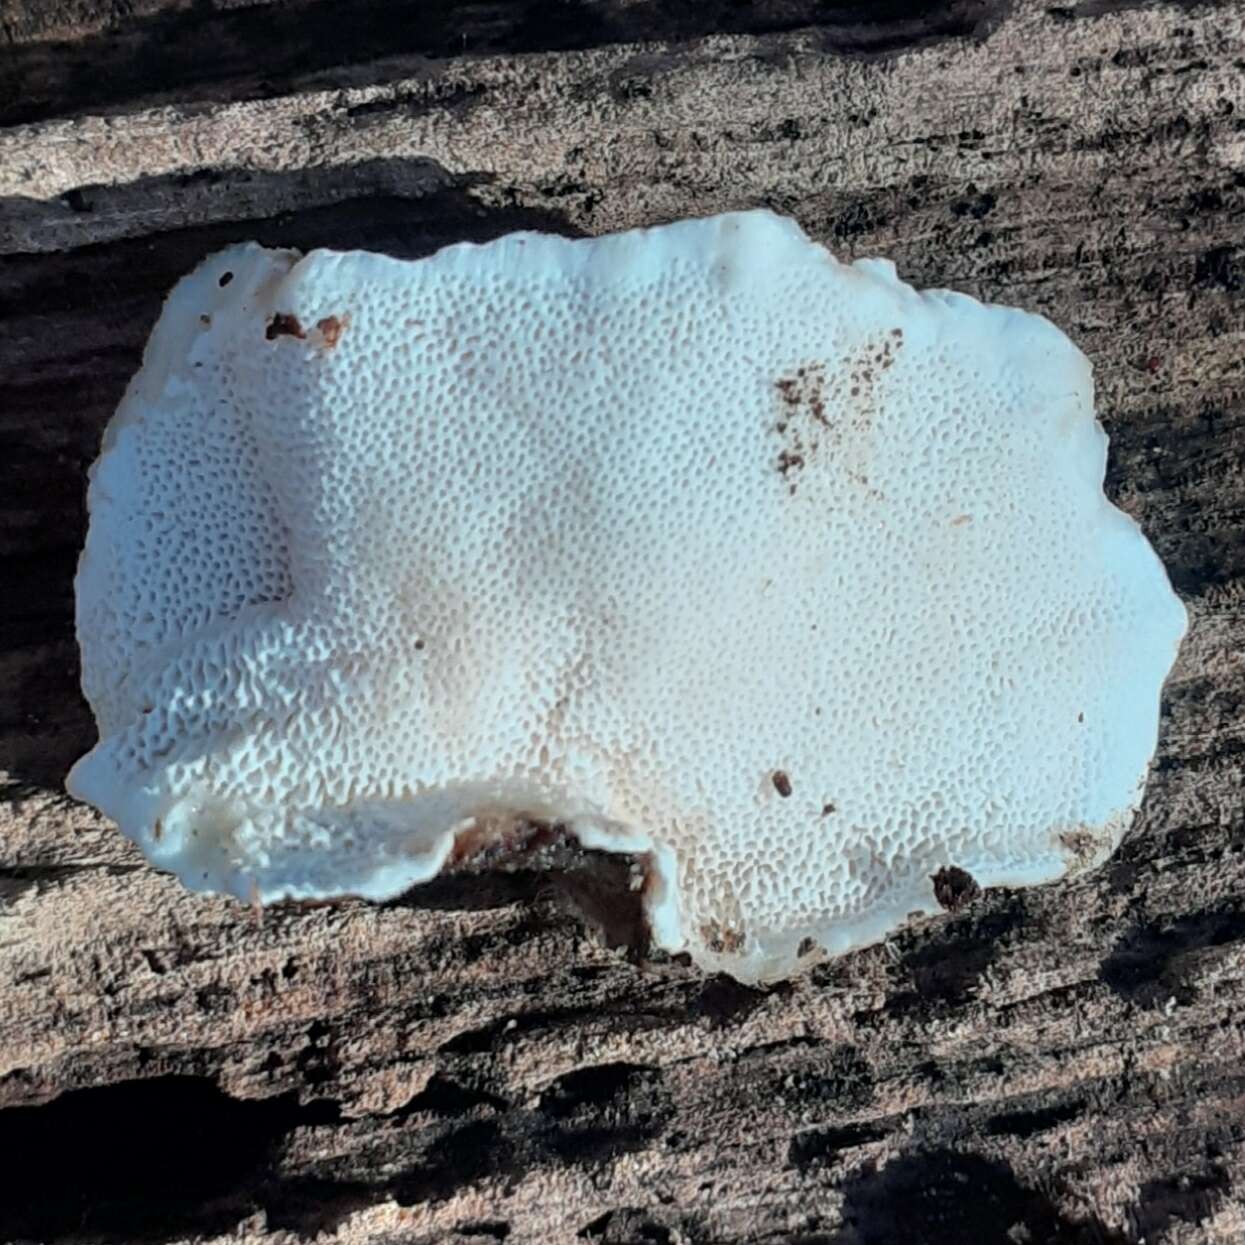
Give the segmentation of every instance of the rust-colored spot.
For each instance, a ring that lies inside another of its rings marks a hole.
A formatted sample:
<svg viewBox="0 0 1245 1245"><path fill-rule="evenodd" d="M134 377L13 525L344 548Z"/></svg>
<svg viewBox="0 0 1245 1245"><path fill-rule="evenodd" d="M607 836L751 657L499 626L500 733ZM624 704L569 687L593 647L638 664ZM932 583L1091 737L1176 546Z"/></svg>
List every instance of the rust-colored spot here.
<svg viewBox="0 0 1245 1245"><path fill-rule="evenodd" d="M316 327L322 335L325 348L331 349L335 347L342 333L349 324L349 314L340 317L331 315L317 321Z"/></svg>
<svg viewBox="0 0 1245 1245"><path fill-rule="evenodd" d="M786 798L792 794L792 786L789 777L784 770L775 770L771 776L771 780L776 791L781 797Z"/></svg>
<svg viewBox="0 0 1245 1245"><path fill-rule="evenodd" d="M949 912L959 912L970 904L980 895L981 889L969 872L954 865L941 868L932 878L936 901Z"/></svg>
<svg viewBox="0 0 1245 1245"><path fill-rule="evenodd" d="M226 286L233 280L234 274L230 271L225 271L219 278L218 283L222 288Z"/></svg>
<svg viewBox="0 0 1245 1245"><path fill-rule="evenodd" d="M301 339L305 339L305 334L297 317L292 314L279 312L274 314L267 327L265 335L268 340L273 340L279 336L288 335Z"/></svg>

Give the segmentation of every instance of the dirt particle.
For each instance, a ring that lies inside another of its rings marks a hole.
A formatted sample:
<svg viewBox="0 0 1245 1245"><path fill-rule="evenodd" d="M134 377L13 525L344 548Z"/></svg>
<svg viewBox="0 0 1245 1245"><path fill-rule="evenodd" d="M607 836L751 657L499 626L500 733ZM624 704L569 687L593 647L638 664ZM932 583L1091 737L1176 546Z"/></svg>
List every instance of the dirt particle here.
<svg viewBox="0 0 1245 1245"><path fill-rule="evenodd" d="M776 791L781 797L786 798L792 794L792 785L789 777L784 770L775 770L771 776L771 780Z"/></svg>
<svg viewBox="0 0 1245 1245"><path fill-rule="evenodd" d="M823 817L833 814L836 810L836 805L832 802L825 802L822 807L821 814Z"/></svg>
<svg viewBox="0 0 1245 1245"><path fill-rule="evenodd" d="M952 526L962 526L971 522L972 516L968 514L960 514L952 519L950 522Z"/></svg>
<svg viewBox="0 0 1245 1245"><path fill-rule="evenodd" d="M292 314L279 312L274 314L267 327L265 334L267 340L273 340L279 336L288 335L301 339L305 338L305 334L297 317Z"/></svg>
<svg viewBox="0 0 1245 1245"><path fill-rule="evenodd" d="M797 948L797 957L802 959L810 955L816 950L817 944L812 938L807 936L802 938Z"/></svg>
<svg viewBox="0 0 1245 1245"><path fill-rule="evenodd" d="M969 872L954 865L944 867L931 877L934 887L935 897L940 905L949 912L959 912L973 902L981 893L981 888Z"/></svg>
<svg viewBox="0 0 1245 1245"><path fill-rule="evenodd" d="M207 314L200 314L199 319L201 324L205 327L210 327L211 323L211 316Z"/></svg>
<svg viewBox="0 0 1245 1245"><path fill-rule="evenodd" d="M230 271L225 271L219 278L218 283L222 288L226 286L233 280L234 274Z"/></svg>
<svg viewBox="0 0 1245 1245"><path fill-rule="evenodd" d="M161 841L163 832L162 819L157 817L153 824L153 839L157 842Z"/></svg>

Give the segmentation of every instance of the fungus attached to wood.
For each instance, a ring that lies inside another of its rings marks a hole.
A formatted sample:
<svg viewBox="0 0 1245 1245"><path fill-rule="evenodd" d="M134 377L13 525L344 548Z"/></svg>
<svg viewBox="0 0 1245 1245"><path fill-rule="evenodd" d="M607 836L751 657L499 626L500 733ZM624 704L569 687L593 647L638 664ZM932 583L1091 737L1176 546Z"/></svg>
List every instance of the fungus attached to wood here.
<svg viewBox="0 0 1245 1245"><path fill-rule="evenodd" d="M562 825L589 847L647 854L645 901L656 944L747 981L779 979L819 956L866 944L949 898L934 880L951 860L976 886L1041 884L1105 858L1133 818L1156 740L1159 694L1187 620L1139 527L1102 496L1107 440L1094 418L1089 363L1047 320L943 291L914 292L885 260L840 264L789 221L757 211L579 242L525 233L407 263L371 254L234 248L207 261L173 290L91 475L90 530L75 586L84 686L101 734L67 784L190 886L265 902L356 894L383 900L438 873L459 839L533 822Z"/></svg>

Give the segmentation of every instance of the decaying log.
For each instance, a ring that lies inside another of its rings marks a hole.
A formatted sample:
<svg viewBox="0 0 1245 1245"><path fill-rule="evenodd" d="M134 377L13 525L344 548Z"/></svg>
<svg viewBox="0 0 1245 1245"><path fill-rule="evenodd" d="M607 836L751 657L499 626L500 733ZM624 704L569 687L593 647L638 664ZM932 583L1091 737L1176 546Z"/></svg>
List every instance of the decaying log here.
<svg viewBox="0 0 1245 1245"><path fill-rule="evenodd" d="M401 1242L1142 1242L1184 1245L1245 1240L1245 537L1245 16L1239 6L1113 3L835 6L816 2L476 4L0 0L0 780L0 1239L42 1241ZM60 794L64 771L94 737L77 685L71 575L84 532L84 474L169 285L201 257L231 240L370 248L407 256L524 227L584 234L759 204L791 214L842 257L888 254L913 284L948 286L1048 314L1092 357L1111 449L1109 494L1145 527L1191 611L1192 630L1165 698L1161 745L1142 818L1112 862L1086 877L1038 890L967 895L954 911L778 988L756 991L644 952L621 863L570 849L442 879L395 902L266 911L189 893L152 869L99 817Z"/></svg>

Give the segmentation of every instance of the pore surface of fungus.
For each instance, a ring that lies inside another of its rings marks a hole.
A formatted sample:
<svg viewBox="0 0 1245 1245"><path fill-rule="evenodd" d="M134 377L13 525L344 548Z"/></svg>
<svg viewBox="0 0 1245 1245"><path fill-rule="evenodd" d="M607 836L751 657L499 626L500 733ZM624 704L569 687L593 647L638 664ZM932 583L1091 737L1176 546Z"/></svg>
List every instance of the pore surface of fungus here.
<svg viewBox="0 0 1245 1245"><path fill-rule="evenodd" d="M563 823L589 847L648 853L647 909L657 944L749 981L781 978L813 958L877 940L913 914L940 910L934 878L963 870L973 886L1038 884L1105 858L1130 824L1155 744L1160 690L1186 625L1185 613L1140 529L1102 495L1107 440L1094 417L1089 363L1049 321L952 293L909 289L885 260L840 264L791 222L757 211L584 241L524 233L407 263L372 254L234 248L211 258L172 291L91 475L89 534L75 586L84 683L101 735L67 784L191 887L253 898L389 897L437 873L462 835L499 835L527 820Z"/></svg>

